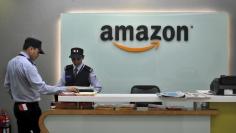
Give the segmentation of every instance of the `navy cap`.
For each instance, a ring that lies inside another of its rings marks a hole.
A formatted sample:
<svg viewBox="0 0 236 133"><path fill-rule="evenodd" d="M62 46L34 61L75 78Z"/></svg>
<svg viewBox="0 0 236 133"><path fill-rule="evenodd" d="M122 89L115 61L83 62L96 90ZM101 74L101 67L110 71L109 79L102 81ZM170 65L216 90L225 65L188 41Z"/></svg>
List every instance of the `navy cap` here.
<svg viewBox="0 0 236 133"><path fill-rule="evenodd" d="M45 54L41 47L42 42L40 40L33 38L30 37L26 38L23 48L25 50L30 47L30 46L34 48L38 48L39 49L39 53L41 54Z"/></svg>
<svg viewBox="0 0 236 133"><path fill-rule="evenodd" d="M84 57L83 53L83 49L76 47L71 49L71 53L69 57L72 58L76 58L80 59Z"/></svg>

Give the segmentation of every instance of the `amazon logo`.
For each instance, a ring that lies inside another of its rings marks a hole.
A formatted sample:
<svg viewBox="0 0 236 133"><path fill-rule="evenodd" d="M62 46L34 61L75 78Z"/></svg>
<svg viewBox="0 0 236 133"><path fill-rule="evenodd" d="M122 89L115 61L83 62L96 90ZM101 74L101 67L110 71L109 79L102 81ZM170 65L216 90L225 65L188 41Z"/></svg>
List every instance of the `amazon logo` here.
<svg viewBox="0 0 236 133"><path fill-rule="evenodd" d="M149 27L145 25L140 25L135 28L131 25L123 26L125 25L117 25L113 27L109 25L105 25L101 27L101 30L100 39L104 41L112 41L112 44L117 47L125 51L130 52L144 52L149 50L153 48L158 48L160 44L160 41L163 40L169 42L174 40L174 39L178 41L188 41L189 37L189 27L185 25L177 26L174 27L169 25L163 27L159 25L152 25ZM142 47L130 47L118 42L119 40L125 41L130 40L128 41L132 41L135 39L139 41L146 41L150 40L152 42ZM193 28L192 25L191 28Z"/></svg>

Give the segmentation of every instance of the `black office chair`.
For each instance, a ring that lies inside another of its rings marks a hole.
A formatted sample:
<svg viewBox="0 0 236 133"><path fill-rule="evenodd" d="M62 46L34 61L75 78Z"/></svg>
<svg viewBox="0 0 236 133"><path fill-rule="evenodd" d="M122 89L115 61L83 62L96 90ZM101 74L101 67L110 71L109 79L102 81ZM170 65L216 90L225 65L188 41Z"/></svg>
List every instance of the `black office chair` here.
<svg viewBox="0 0 236 133"><path fill-rule="evenodd" d="M131 89L131 94L151 94L160 93L160 90L158 86L154 85L134 85ZM155 104L162 105L162 102L137 102L135 103L136 107L147 107L149 103L150 104Z"/></svg>

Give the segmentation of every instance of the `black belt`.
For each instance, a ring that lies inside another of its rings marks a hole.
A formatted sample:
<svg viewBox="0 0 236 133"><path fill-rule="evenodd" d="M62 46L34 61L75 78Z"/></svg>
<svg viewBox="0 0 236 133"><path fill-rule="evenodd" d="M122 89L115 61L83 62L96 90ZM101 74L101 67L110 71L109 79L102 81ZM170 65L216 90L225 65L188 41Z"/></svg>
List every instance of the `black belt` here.
<svg viewBox="0 0 236 133"><path fill-rule="evenodd" d="M39 103L37 102L15 102L15 104L19 105L20 104L33 105L39 105Z"/></svg>

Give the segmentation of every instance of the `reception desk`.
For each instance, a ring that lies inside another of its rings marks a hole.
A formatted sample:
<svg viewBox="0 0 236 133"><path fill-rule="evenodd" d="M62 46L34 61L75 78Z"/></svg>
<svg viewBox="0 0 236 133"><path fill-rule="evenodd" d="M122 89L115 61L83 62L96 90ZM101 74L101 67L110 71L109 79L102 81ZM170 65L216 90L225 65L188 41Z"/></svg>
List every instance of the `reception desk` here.
<svg viewBox="0 0 236 133"><path fill-rule="evenodd" d="M94 96L59 96L58 99L59 101L66 102L159 102L166 101L187 102L236 102L236 96L223 96L209 95L208 94L206 98L165 98L161 97L156 94L97 94Z"/></svg>
<svg viewBox="0 0 236 133"><path fill-rule="evenodd" d="M130 110L126 111L118 110L88 110L66 109L59 109L51 110L44 112L40 118L39 122L41 131L44 133L51 132L49 133L80 132L86 133L101 132L110 132L114 133L129 132L141 133L162 132L169 133L173 132L190 133L188 132L195 133L219 133L223 131L227 133L231 133L235 132L234 127L234 122L236 115L236 105L235 107L236 98L233 96L210 96L207 98L192 99L178 98L163 98L159 97L155 94L98 94L94 96L59 96L59 101L68 102L107 102L111 103L118 102L167 102L171 101L180 102L211 102L210 107L218 110L181 110L177 111L171 110L156 110L142 111ZM223 130L222 123L229 128ZM221 108L222 105L225 108Z"/></svg>

